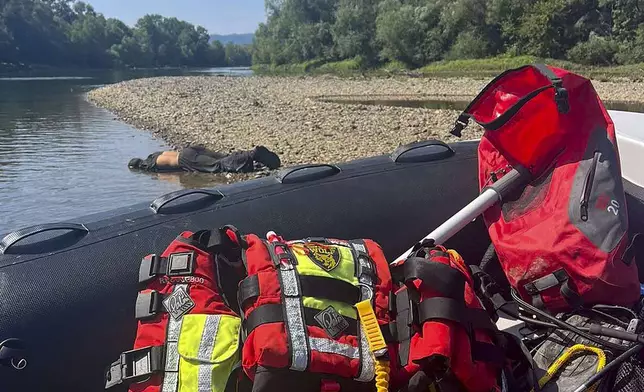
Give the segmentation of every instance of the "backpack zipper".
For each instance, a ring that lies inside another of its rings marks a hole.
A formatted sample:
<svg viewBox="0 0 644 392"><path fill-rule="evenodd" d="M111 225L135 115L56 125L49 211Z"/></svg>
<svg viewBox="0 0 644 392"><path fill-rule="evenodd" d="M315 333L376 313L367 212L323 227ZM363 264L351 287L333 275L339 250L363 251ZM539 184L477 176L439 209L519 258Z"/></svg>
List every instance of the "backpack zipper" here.
<svg viewBox="0 0 644 392"><path fill-rule="evenodd" d="M588 221L588 205L591 194L593 184L596 171L596 167L599 159L600 152L595 150L591 166L586 176L583 187L583 191L581 196L580 205L580 213L582 221Z"/></svg>

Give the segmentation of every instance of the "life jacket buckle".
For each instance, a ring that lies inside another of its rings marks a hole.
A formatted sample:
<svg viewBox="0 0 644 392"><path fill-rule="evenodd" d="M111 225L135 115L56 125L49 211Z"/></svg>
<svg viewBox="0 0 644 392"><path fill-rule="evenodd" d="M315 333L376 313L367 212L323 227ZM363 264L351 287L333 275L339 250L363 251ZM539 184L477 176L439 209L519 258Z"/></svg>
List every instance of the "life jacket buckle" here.
<svg viewBox="0 0 644 392"><path fill-rule="evenodd" d="M150 346L143 348L123 352L117 361L113 362L108 369L105 376L105 389L107 389L125 382L131 383L144 381L153 374L162 371L164 367L164 346Z"/></svg>

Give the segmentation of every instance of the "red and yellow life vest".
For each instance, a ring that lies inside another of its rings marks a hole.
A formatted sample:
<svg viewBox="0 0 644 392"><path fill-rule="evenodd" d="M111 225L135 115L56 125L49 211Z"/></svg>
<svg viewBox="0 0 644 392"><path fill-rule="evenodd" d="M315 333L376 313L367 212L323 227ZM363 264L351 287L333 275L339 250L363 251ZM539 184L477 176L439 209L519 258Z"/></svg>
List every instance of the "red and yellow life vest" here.
<svg viewBox="0 0 644 392"><path fill-rule="evenodd" d="M239 303L243 313L246 338L243 345L242 362L244 370L255 383L254 390L263 390L260 386L272 384L263 377L280 372L286 376L281 379L281 385L288 385L293 380L317 390L328 388L327 382L333 382L332 390L373 390L375 362L354 306L361 301L370 299L379 325L386 326L390 321L388 300L393 286L388 264L379 245L369 239L348 241L320 238L286 242L275 236L267 242L252 234L245 238L249 247L243 253L248 275L239 285Z"/></svg>
<svg viewBox="0 0 644 392"><path fill-rule="evenodd" d="M240 280L239 247L227 237L229 228L195 233L184 232L170 244L161 256L149 255L142 260L138 280L144 288L138 295L136 303L136 316L138 327L133 350L122 353L119 359L112 364L106 373L106 389L126 382L131 392L172 392L223 391L235 365L239 360L239 337L241 322L239 317L231 308L235 307L225 297L222 281Z"/></svg>
<svg viewBox="0 0 644 392"><path fill-rule="evenodd" d="M429 379L430 384L435 383L438 390L459 390L488 392L498 390L497 380L504 362L504 353L494 341L498 330L474 293L471 275L463 260L456 251L430 245L419 248L401 264L394 267L394 275L401 278L403 285L395 294L396 327L399 344L400 377L412 378L419 371ZM441 382L446 386L441 388Z"/></svg>

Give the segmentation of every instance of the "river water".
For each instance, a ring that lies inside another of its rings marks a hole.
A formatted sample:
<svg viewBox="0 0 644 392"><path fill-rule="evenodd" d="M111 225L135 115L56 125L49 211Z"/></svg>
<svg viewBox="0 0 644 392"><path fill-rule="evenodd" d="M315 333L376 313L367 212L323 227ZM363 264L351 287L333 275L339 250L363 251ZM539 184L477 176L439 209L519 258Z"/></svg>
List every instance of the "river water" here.
<svg viewBox="0 0 644 392"><path fill-rule="evenodd" d="M163 194L183 188L211 186L222 181L221 177L184 174L162 176L130 172L126 163L133 157L144 157L153 152L168 148L166 144L149 133L137 130L115 119L114 115L87 102L85 98L87 91L98 86L133 78L165 75L208 74L249 75L251 71L242 69L204 69L200 70L179 70L108 72L95 72L80 76L65 74L44 76L39 74L0 76L0 234L29 225L69 220L84 215L101 212L143 201L150 201Z"/></svg>
<svg viewBox="0 0 644 392"><path fill-rule="evenodd" d="M167 75L194 75L221 74L247 77L252 72L247 69L215 68L197 70L130 71L98 72L88 74L30 75L0 76L0 234L30 225L63 221L73 221L75 217L106 211L140 202L149 202L161 195L178 189L213 186L225 181L225 176L182 173L182 174L150 174L128 171L127 162L133 157L145 157L149 154L170 147L147 131L143 132L115 119L114 115L89 103L84 96L91 89L106 84L134 78ZM333 102L463 110L468 101L412 100L379 99L348 100L340 96L327 99ZM624 102L606 102L610 109L644 112L643 105Z"/></svg>

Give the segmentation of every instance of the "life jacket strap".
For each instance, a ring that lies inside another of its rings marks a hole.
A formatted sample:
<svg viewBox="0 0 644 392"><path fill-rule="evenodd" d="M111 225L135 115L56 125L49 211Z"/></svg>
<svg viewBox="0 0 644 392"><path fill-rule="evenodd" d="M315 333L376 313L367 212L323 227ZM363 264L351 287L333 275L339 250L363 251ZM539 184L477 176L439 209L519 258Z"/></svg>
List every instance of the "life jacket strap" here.
<svg viewBox="0 0 644 392"><path fill-rule="evenodd" d="M304 275L300 274L299 276L301 295L305 297L309 297L318 298L345 303L352 306L360 300L360 289L352 284L342 280L309 275ZM256 299L260 294L260 288L258 275L252 275L247 277L240 283L238 291L238 302L241 308L247 301Z"/></svg>

